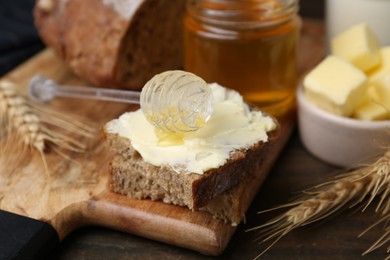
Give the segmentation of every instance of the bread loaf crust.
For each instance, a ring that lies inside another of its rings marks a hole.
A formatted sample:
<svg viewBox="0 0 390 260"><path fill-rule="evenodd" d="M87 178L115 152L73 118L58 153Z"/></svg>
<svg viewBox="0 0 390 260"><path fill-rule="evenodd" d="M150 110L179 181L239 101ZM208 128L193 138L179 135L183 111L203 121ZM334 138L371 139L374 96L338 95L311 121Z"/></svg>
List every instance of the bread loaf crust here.
<svg viewBox="0 0 390 260"><path fill-rule="evenodd" d="M44 42L58 53L76 74L97 86L133 89L140 89L154 75L160 72L171 69L178 69L182 67L182 17L186 2L182 0L133 0L129 1L117 0L38 0L34 10L35 24ZM123 12L118 11L122 6Z"/></svg>

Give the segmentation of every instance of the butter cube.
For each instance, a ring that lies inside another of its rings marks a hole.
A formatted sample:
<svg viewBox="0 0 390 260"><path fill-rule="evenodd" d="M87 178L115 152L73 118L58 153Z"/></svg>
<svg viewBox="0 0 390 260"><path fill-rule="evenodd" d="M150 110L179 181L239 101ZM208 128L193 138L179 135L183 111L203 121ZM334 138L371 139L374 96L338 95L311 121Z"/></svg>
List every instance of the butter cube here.
<svg viewBox="0 0 390 260"><path fill-rule="evenodd" d="M370 30L366 24L360 24L350 28L332 39L331 45L332 49L332 54L342 58L350 62L357 67L364 71L367 71L373 68L380 63L380 57L379 53L380 47L377 39L373 32Z"/></svg>
<svg viewBox="0 0 390 260"><path fill-rule="evenodd" d="M386 106L389 111L390 109L390 73L388 74L383 76L379 79L376 82L375 86L377 90L377 92L384 106Z"/></svg>
<svg viewBox="0 0 390 260"><path fill-rule="evenodd" d="M361 120L369 121L382 120L390 119L390 99L387 100L387 103L384 103L384 98L378 92L378 87L374 85L369 87L367 93L368 101L361 106L357 108L353 115L354 118ZM389 96L390 94L390 86L389 88Z"/></svg>
<svg viewBox="0 0 390 260"><path fill-rule="evenodd" d="M320 107L332 113L343 116L348 116L352 115L353 111L365 101L365 94L367 90L367 77L363 72L341 58L331 55L326 58L309 73L304 79L303 84L306 98Z"/></svg>
<svg viewBox="0 0 390 260"><path fill-rule="evenodd" d="M390 46L388 46L381 49L380 52L381 63L377 66L371 70L366 73L369 77L369 83L375 84L376 80L377 81L382 77L387 74L390 74Z"/></svg>

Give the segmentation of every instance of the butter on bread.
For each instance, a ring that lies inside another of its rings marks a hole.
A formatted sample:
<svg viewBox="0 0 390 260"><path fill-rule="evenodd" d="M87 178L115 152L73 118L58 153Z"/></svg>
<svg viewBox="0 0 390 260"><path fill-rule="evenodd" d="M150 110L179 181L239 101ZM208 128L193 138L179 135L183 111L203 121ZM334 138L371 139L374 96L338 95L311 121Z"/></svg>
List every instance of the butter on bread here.
<svg viewBox="0 0 390 260"><path fill-rule="evenodd" d="M180 171L171 164L170 159L157 165L154 160L149 161L147 156L141 156L144 151L135 149L139 146L139 142L135 139L126 135L126 129L118 130L115 120L122 120L121 118L108 122L104 128L106 142L115 155L110 165L111 177L111 187L112 191L134 198L143 199L161 200L166 203L187 207L192 210L202 210L211 213L213 217L220 219L232 224L237 224L243 220L245 212L249 206L251 200L256 192L255 188L258 188L265 177L261 172L261 167L266 167L270 149L272 148L279 135L279 128L275 119L263 114L267 121L271 120L273 127L267 129L267 139L255 139L256 141L231 149L220 166L210 168L206 165L201 172ZM197 138L190 140L189 149L196 149L202 146L209 147L205 136L211 132L207 129L207 124L213 125L212 121L214 116L219 119L221 114L212 115L205 127L204 132L200 132ZM172 152L172 156L180 156L181 147L167 147L163 146L150 154L156 155L164 153L170 155L169 150L179 149L179 153ZM201 149L196 157L189 156L187 160L204 160L203 155L208 153ZM215 147L207 152L216 160L221 157ZM221 147L231 144L234 138L225 139L220 143ZM251 108L245 104L245 108L251 113L262 114L259 110ZM212 137L221 137L221 131L211 133ZM250 123L248 131L257 131ZM138 121L128 123L139 126ZM229 133L236 128L225 129ZM192 165L184 160L184 166ZM231 124L239 123L243 122L239 120ZM220 157L213 157L214 153ZM230 118L238 117L236 114ZM148 136L144 140L150 140ZM260 117L255 120L262 120ZM218 106L214 111L218 111Z"/></svg>
<svg viewBox="0 0 390 260"><path fill-rule="evenodd" d="M259 187L265 176L258 174L265 165L264 163L268 158L271 150L279 135L280 130L276 129L270 134L268 143L260 142L250 147L237 151L231 155L229 161L217 169L212 169L201 175L195 173L179 174L167 166L156 166L144 161L138 152L133 149L129 140L118 135L105 132L106 143L116 154L110 164L110 172L111 176L110 187L112 191L137 199L144 199L161 200L166 203L187 207L192 210L200 210L207 211L215 217L233 225L238 224L243 220L250 203L249 199L240 194L250 194L251 200L257 191L251 190L255 181Z"/></svg>
<svg viewBox="0 0 390 260"><path fill-rule="evenodd" d="M139 89L154 75L160 72L171 69L178 69L182 67L182 26L181 19L184 12L186 1L180 0L134 0L130 1L116 0L38 0L34 10L35 24L42 39L48 47L51 47L67 63L74 73L97 86L133 89Z"/></svg>

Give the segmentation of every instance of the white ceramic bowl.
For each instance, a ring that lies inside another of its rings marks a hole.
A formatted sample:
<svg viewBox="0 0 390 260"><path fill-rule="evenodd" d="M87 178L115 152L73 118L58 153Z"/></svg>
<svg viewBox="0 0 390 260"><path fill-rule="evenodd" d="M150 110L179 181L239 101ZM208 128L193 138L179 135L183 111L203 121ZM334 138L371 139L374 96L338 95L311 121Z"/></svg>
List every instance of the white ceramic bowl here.
<svg viewBox="0 0 390 260"><path fill-rule="evenodd" d="M373 161L383 154L386 147L390 147L390 120L372 122L364 121L338 116L323 110L305 99L302 85L297 91L298 113L298 121L300 136L303 143L307 150L320 159L334 165L343 167L347 167L362 163L368 163Z"/></svg>

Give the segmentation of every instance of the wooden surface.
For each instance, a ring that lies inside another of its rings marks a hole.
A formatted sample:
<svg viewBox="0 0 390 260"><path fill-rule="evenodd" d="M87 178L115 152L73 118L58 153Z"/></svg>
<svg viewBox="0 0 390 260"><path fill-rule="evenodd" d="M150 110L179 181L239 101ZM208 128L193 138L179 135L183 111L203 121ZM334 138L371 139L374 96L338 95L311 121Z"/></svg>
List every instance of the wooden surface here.
<svg viewBox="0 0 390 260"><path fill-rule="evenodd" d="M211 215L205 212L193 212L185 208L148 200L134 200L124 196L110 192L108 182L108 167L111 155L101 138L99 130L103 124L117 117L124 112L136 108L106 102L62 99L58 99L43 108L48 109L56 108L62 113L67 114L73 111L93 122L95 130L95 138L80 140L88 143L88 149L83 153L77 153L73 152L68 155L75 163L51 151L46 154L49 171L48 175L38 152L19 154L17 150L3 153L0 159L0 209L47 222L57 231L60 239L64 239L68 234L80 226L89 225L98 225L138 235L212 255L218 255L225 249L236 228L221 221L213 219ZM25 64L5 76L2 80L8 80L15 83L21 92L26 92L27 81L36 74L43 74L57 82L64 84L84 85L82 81L69 72L68 68L48 49L39 54ZM281 127L280 134L276 142L265 156L264 163L257 175L260 177L255 179L248 188L250 192L249 198L253 198L265 176L290 135L292 127L291 120L280 121ZM7 147L2 141L0 149ZM243 207L249 207L250 201L248 201Z"/></svg>
<svg viewBox="0 0 390 260"><path fill-rule="evenodd" d="M248 211L245 224L240 225L224 253L219 257L210 257L188 250L147 239L138 236L97 227L87 227L74 232L65 239L53 254L51 258L60 259L183 259L252 259L265 248L265 245L258 245L253 242L257 232L245 232L246 229L259 225L270 218L275 214L258 215L256 212L287 202L301 190L321 182L332 176L337 168L331 166L320 161L307 152L302 145L296 130L269 175ZM370 208L366 213L348 211L327 222L309 226L293 232L280 241L264 255L263 259L330 259L334 260L353 259L384 259L386 254L383 250L376 251L362 258L361 254L382 234L379 227L361 238L357 238L359 234L378 219ZM305 20L303 26L299 57L300 69L301 74L316 64L323 56L323 41L324 29L321 22Z"/></svg>
<svg viewBox="0 0 390 260"><path fill-rule="evenodd" d="M136 109L125 105L96 101L64 99L59 98L46 105L44 109L55 109L64 115L77 114L78 118L71 116L72 120L82 120L95 128L94 138L90 139L83 138L78 141L87 143L87 150L83 153L72 152L66 155L72 160L64 158L52 150L45 154L49 171L46 172L39 153L34 151L19 154L20 150L4 150L8 141L5 137L0 141L0 152L4 152L0 158L0 209L47 222L57 231L61 240L74 230L84 225L96 225L134 234L197 251L205 254L218 255L224 250L236 229L228 224L214 219L207 212L192 212L186 208L145 200L135 200L110 192L108 185L108 167L111 156L101 139L100 130L103 125L126 111ZM1 79L15 83L19 91L25 94L29 80L36 74L42 74L61 84L76 85L85 85L85 83L71 73L68 67L48 48ZM267 155L261 168L257 175L265 177L290 135L293 125L293 117L289 116L280 120L280 136ZM247 188L250 192L249 198L253 198L264 178L260 177L254 180ZM249 202L243 208L249 207Z"/></svg>

